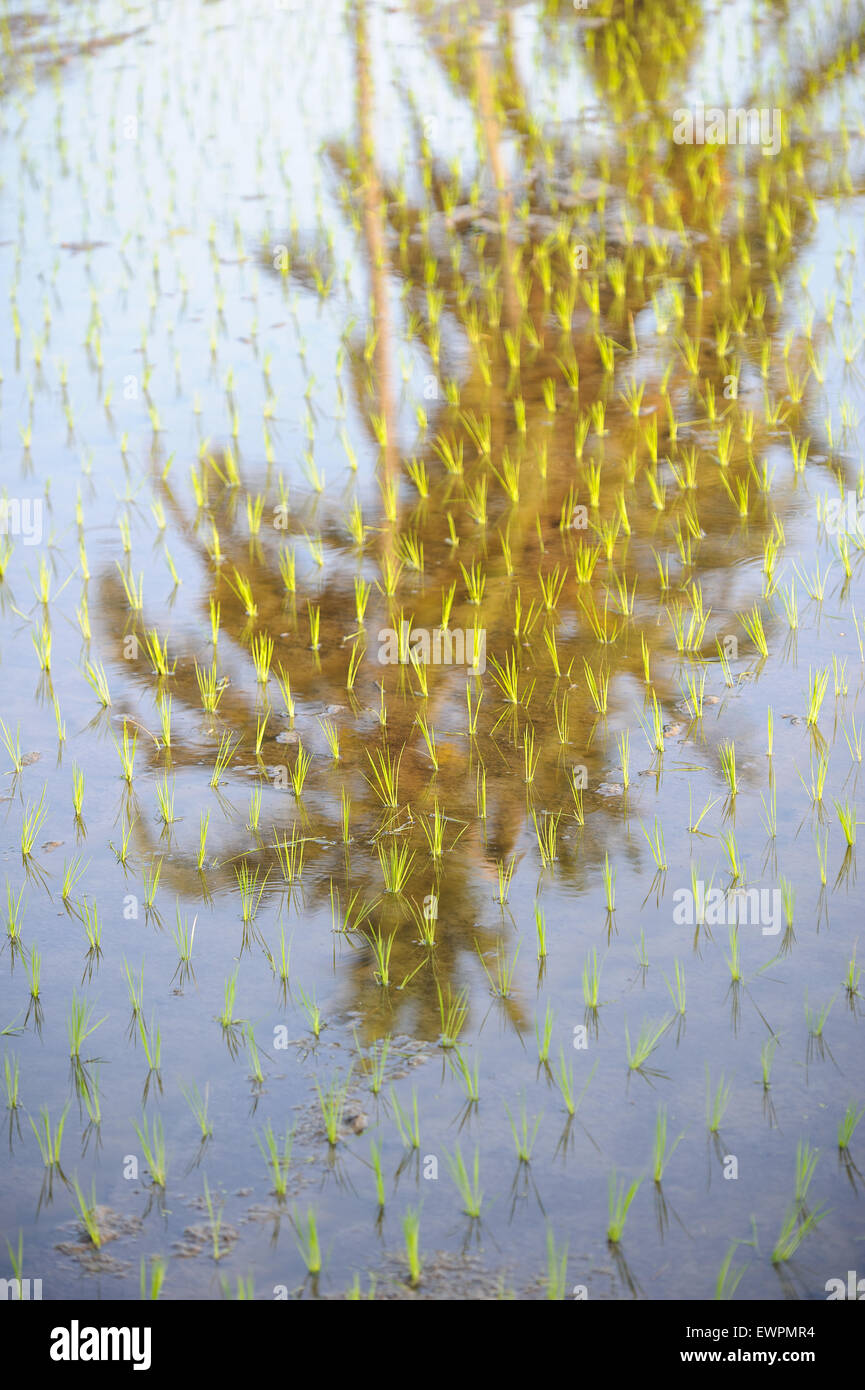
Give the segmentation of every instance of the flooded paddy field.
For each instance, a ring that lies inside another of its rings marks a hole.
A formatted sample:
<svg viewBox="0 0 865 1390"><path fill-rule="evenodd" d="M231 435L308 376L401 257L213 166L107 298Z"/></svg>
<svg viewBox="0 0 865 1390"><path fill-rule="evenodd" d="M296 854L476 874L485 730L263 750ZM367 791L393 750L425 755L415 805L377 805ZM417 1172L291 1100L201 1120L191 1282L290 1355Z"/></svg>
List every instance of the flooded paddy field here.
<svg viewBox="0 0 865 1390"><path fill-rule="evenodd" d="M490 4L182 1L173 4L0 0L0 374L0 1042L4 1126L0 1195L3 1277L41 1279L43 1299L819 1299L865 1260L861 840L865 649L865 9L659 0Z"/></svg>

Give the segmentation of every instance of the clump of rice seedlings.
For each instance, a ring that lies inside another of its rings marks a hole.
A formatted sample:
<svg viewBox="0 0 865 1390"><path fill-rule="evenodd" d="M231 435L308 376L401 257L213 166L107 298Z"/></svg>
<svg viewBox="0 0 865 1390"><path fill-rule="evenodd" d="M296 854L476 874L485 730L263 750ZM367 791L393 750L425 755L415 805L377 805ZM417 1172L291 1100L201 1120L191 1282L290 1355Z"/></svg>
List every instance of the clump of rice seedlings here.
<svg viewBox="0 0 865 1390"><path fill-rule="evenodd" d="M666 1107L662 1105L657 1109L653 1151L653 1179L656 1184L660 1184L663 1179L664 1172L678 1145L684 1137L684 1132L679 1135L668 1150L667 1145L667 1114Z"/></svg>
<svg viewBox="0 0 865 1390"><path fill-rule="evenodd" d="M242 918L245 925L254 920L260 906L261 901L269 876L269 869L265 875L259 887L259 867L252 873L245 858L239 867L234 868L241 900Z"/></svg>
<svg viewBox="0 0 865 1390"><path fill-rule="evenodd" d="M533 810L532 817L542 864L545 867L554 863L557 856L557 833L561 812L555 814L545 813L543 823L539 823L536 814Z"/></svg>
<svg viewBox="0 0 865 1390"><path fill-rule="evenodd" d="M548 1225L546 1235L547 1261L547 1274L546 1279L547 1297L548 1301L563 1301L566 1293L567 1277L568 1245L564 1245L561 1250L557 1249L552 1228Z"/></svg>
<svg viewBox="0 0 865 1390"><path fill-rule="evenodd" d="M158 677L164 678L172 674L176 668L176 661L170 665L168 659L168 641L167 637L161 642L157 631L155 628L145 634L142 640L145 650L153 668Z"/></svg>
<svg viewBox="0 0 865 1390"><path fill-rule="evenodd" d="M20 1107L19 1092L20 1066L17 1058L8 1053L4 1057L4 1081L6 1096L6 1108L12 1112Z"/></svg>
<svg viewBox="0 0 865 1390"><path fill-rule="evenodd" d="M627 1022L625 1026L626 1051L629 1069L634 1071L642 1069L649 1058L657 1048L664 1034L672 1023L672 1017L667 1017L656 1023L647 1022L642 1025L636 1040L632 1048Z"/></svg>
<svg viewBox="0 0 865 1390"><path fill-rule="evenodd" d="M85 785L85 774L77 765L73 765L72 771L73 805L73 810L76 821L80 821L83 804L83 800Z"/></svg>
<svg viewBox="0 0 865 1390"><path fill-rule="evenodd" d="M507 903L511 881L515 867L515 856L513 856L506 867L504 860L497 860L498 893L496 900L503 906Z"/></svg>
<svg viewBox="0 0 865 1390"><path fill-rule="evenodd" d="M295 706L293 697L291 693L290 677L280 662L277 673L277 682L286 712L292 720L295 714Z"/></svg>
<svg viewBox="0 0 865 1390"><path fill-rule="evenodd" d="M771 1086L771 1072L775 1054L778 1044L778 1038L774 1036L766 1041L761 1049L761 1074L763 1091L769 1090Z"/></svg>
<svg viewBox="0 0 865 1390"><path fill-rule="evenodd" d="M731 1092L731 1083L726 1082L722 1073L713 1095L711 1088L708 1063L706 1063L706 1082L707 1086L706 1101L706 1119L707 1127L710 1133L717 1134L728 1106Z"/></svg>
<svg viewBox="0 0 865 1390"><path fill-rule="evenodd" d="M104 668L101 664L97 665L88 662L85 668L85 676L102 708L108 708L111 704L111 698L107 679Z"/></svg>
<svg viewBox="0 0 865 1390"><path fill-rule="evenodd" d="M166 1185L166 1159L163 1123L159 1117L154 1121L152 1135L145 1115L141 1127L133 1122L153 1184L164 1189Z"/></svg>
<svg viewBox="0 0 865 1390"><path fill-rule="evenodd" d="M608 1191L608 1214L607 1239L612 1246L621 1243L629 1210L642 1182L642 1178L636 1179L626 1186L624 1179L618 1179L614 1168L610 1175Z"/></svg>
<svg viewBox="0 0 865 1390"><path fill-rule="evenodd" d="M98 916L98 911L95 905L91 905L85 897L79 905L79 910L89 945L90 952L97 955L101 955L101 939L102 931Z"/></svg>
<svg viewBox="0 0 865 1390"><path fill-rule="evenodd" d="M391 1103L394 1108L394 1117L396 1125L403 1142L409 1150L420 1150L420 1123L417 1117L417 1091L412 1088L412 1113L404 1111L395 1092L394 1087L391 1087Z"/></svg>
<svg viewBox="0 0 865 1390"><path fill-rule="evenodd" d="M248 579L240 575L239 571L235 567L233 581L225 573L224 577L226 582L241 604L245 615L251 618L258 617L258 607L255 601L251 585Z"/></svg>
<svg viewBox="0 0 865 1390"><path fill-rule="evenodd" d="M865 1114L865 1110L856 1111L854 1104L848 1104L843 1118L838 1126L837 1137L838 1149L843 1152L848 1149L856 1129L862 1118Z"/></svg>
<svg viewBox="0 0 865 1390"><path fill-rule="evenodd" d="M582 965L582 987L584 1003L586 1008L595 1011L599 1006L599 995L600 973L597 957L597 952L594 947Z"/></svg>
<svg viewBox="0 0 865 1390"><path fill-rule="evenodd" d="M604 896L607 911L611 916L615 909L615 893L616 871L611 868L609 860L609 856L606 851L603 872Z"/></svg>
<svg viewBox="0 0 865 1390"><path fill-rule="evenodd" d="M729 789L731 797L736 797L738 789L735 748L734 744L732 740L722 742L719 748L719 756L724 777Z"/></svg>
<svg viewBox="0 0 865 1390"><path fill-rule="evenodd" d="M262 686L266 685L268 680L273 658L274 644L272 637L267 633L258 633L253 637L250 650L257 681Z"/></svg>
<svg viewBox="0 0 865 1390"><path fill-rule="evenodd" d="M855 807L851 807L849 801L842 804L839 800L835 800L834 804L837 816L843 832L848 848L852 848L856 842L856 835L857 819Z"/></svg>
<svg viewBox="0 0 865 1390"><path fill-rule="evenodd" d="M320 1037L321 1027L321 1011L315 999L315 990L313 990L312 996L308 996L301 986L299 993L301 1004L309 1020L311 1030L316 1039Z"/></svg>
<svg viewBox="0 0 865 1390"><path fill-rule="evenodd" d="M808 707L807 722L809 726L816 726L823 701L825 697L829 673L828 669L813 674L809 666L808 701Z"/></svg>
<svg viewBox="0 0 865 1390"><path fill-rule="evenodd" d="M225 682L219 678L215 660L209 668L201 668L196 660L195 665L195 673L203 710L209 714L215 714L218 708L226 687Z"/></svg>
<svg viewBox="0 0 865 1390"><path fill-rule="evenodd" d="M675 1006L676 1016L684 1017L686 1012L686 986L684 969L678 959L674 959L674 982L672 983L664 976L667 987Z"/></svg>
<svg viewBox="0 0 865 1390"><path fill-rule="evenodd" d="M537 937L537 957L539 961L543 962L547 957L546 922L545 915L539 903L536 903L534 911Z"/></svg>
<svg viewBox="0 0 865 1390"><path fill-rule="evenodd" d="M535 1029L538 1052L539 1062L544 1065L548 1063L554 1016L552 1008L548 1001L543 1022L543 1029L539 1028L537 1017L535 1023Z"/></svg>
<svg viewBox="0 0 865 1390"><path fill-rule="evenodd" d="M309 1274L315 1276L320 1273L322 1266L322 1257L318 1232L316 1214L313 1208L308 1208L305 1220L299 1217L296 1208L293 1217L296 1234L296 1244Z"/></svg>
<svg viewBox="0 0 865 1390"><path fill-rule="evenodd" d="M168 773L164 771L162 781L156 785L156 793L159 810L159 817L166 828L176 821L174 806L175 802L175 791L176 779L169 785Z"/></svg>
<svg viewBox="0 0 865 1390"><path fill-rule="evenodd" d="M92 1035L105 1020L106 1016L93 1025L91 1022L93 1011L92 1007L83 1000L79 999L73 987L73 996L70 1014L67 1024L67 1031L70 1048L70 1057L75 1058L80 1058L81 1048L88 1037Z"/></svg>
<svg viewBox="0 0 865 1390"><path fill-rule="evenodd" d="M226 979L224 987L223 1011L216 1019L226 1031L231 1028L241 1020L235 1019L234 1010L236 999L236 989L239 967Z"/></svg>
<svg viewBox="0 0 865 1390"><path fill-rule="evenodd" d="M569 1117L575 1116L595 1073L598 1063L594 1065L586 1082L579 1094L575 1095L575 1084L573 1063L568 1067L565 1061L564 1049L560 1047L560 1057L558 1071L554 1075Z"/></svg>
<svg viewBox="0 0 865 1390"><path fill-rule="evenodd" d="M593 672L587 660L584 657L584 666L587 685L595 709L598 714L606 715L608 706L609 672L605 667L600 667L597 673Z"/></svg>
<svg viewBox="0 0 865 1390"><path fill-rule="evenodd" d="M863 734L861 729L857 730L855 723L855 718L851 716L852 735L852 739L848 736L846 728L842 725L842 729L851 757L855 762L862 763L863 757Z"/></svg>
<svg viewBox="0 0 865 1390"><path fill-rule="evenodd" d="M12 763L15 774L20 774L24 766L20 738L20 724L18 725L14 736L1 717L0 719L0 741L5 749Z"/></svg>
<svg viewBox="0 0 865 1390"><path fill-rule="evenodd" d="M380 1213L385 1209L386 1195L383 1171L381 1162L382 1144L373 1139L370 1143L370 1152L371 1162L376 1184L376 1193L378 1206Z"/></svg>
<svg viewBox="0 0 865 1390"><path fill-rule="evenodd" d="M508 960L501 940L497 945L494 974L489 970L481 952L479 944L476 939L476 949L493 994L500 998L507 998L511 995L517 960L521 949L519 945L512 958Z"/></svg>
<svg viewBox="0 0 865 1390"><path fill-rule="evenodd" d="M24 859L30 858L37 838L47 815L47 809L45 805L46 787L43 787L42 793L38 802L34 805L28 802L24 810L21 831L21 848Z"/></svg>
<svg viewBox="0 0 865 1390"><path fill-rule="evenodd" d="M739 615L739 620L763 659L768 657L768 648L761 614L756 603L753 609L747 614Z"/></svg>
<svg viewBox="0 0 865 1390"><path fill-rule="evenodd" d="M804 1239L815 1230L817 1226L824 1218L827 1212L819 1208L812 1213L806 1213L801 1210L797 1203L793 1202L785 1215L780 1232L771 1254L772 1264L784 1263L793 1258Z"/></svg>
<svg viewBox="0 0 865 1390"><path fill-rule="evenodd" d="M375 756L367 751L374 778L364 777L385 808L396 809L398 804L399 769L404 749L401 749L399 756L394 761L388 748L375 750Z"/></svg>
<svg viewBox="0 0 865 1390"><path fill-rule="evenodd" d="M733 882L744 881L746 866L740 855L734 833L731 830L722 835L721 840L728 857L730 874Z"/></svg>
<svg viewBox="0 0 865 1390"><path fill-rule="evenodd" d="M55 1128L52 1130L48 1107L40 1108L40 1121L38 1126L30 1115L30 1123L36 1137L45 1168L59 1167L62 1142L68 1108L68 1104L64 1108ZM17 1097L17 1067L16 1065L15 1082L15 1093ZM7 1079L7 1095L9 1089Z"/></svg>
<svg viewBox="0 0 865 1390"><path fill-rule="evenodd" d="M224 775L233 758L240 741L239 735L234 741L229 733L225 732L221 737L209 785L214 789L218 789L224 779Z"/></svg>
<svg viewBox="0 0 865 1390"><path fill-rule="evenodd" d="M403 1215L402 1224L410 1287L416 1287L421 1283L422 1266L419 1241L420 1229L420 1208L409 1207Z"/></svg>
<svg viewBox="0 0 865 1390"><path fill-rule="evenodd" d="M150 1030L148 1030L143 1018L143 1014L139 1013L138 1018L139 1035L141 1039L148 1065L149 1072L159 1072L161 1068L161 1028L157 1025L154 1032L152 1021Z"/></svg>
<svg viewBox="0 0 865 1390"><path fill-rule="evenodd" d="M7 915L6 926L7 934L11 942L21 942L21 928L23 919L22 906L24 891L23 884L17 898L13 897L11 885L7 877L6 885L7 895Z"/></svg>
<svg viewBox="0 0 865 1390"><path fill-rule="evenodd" d="M30 998L35 1001L39 1001L40 990L42 958L35 944L28 952L24 951L24 959L30 990Z"/></svg>
<svg viewBox="0 0 865 1390"><path fill-rule="evenodd" d="M822 1038L825 1025L835 1001L835 995L824 1005L812 1010L809 1006L807 1000L807 990L806 990L805 1013L807 1026L810 1037L817 1039Z"/></svg>
<svg viewBox="0 0 865 1390"><path fill-rule="evenodd" d="M808 1191L815 1172L820 1152L812 1149L808 1143L800 1141L797 1145L795 1175L795 1189L794 1202L801 1208L805 1206Z"/></svg>
<svg viewBox="0 0 865 1390"><path fill-rule="evenodd" d="M102 1233L99 1228L97 1216L97 1206L94 1181L91 1190L91 1197L88 1202L81 1190L77 1178L73 1178L72 1187L79 1216L83 1226L92 1244L97 1250L101 1248L103 1241Z"/></svg>
<svg viewBox="0 0 865 1390"><path fill-rule="evenodd" d="M450 1064L455 1073L459 1076L463 1083L469 1105L476 1104L479 1100L479 1058L475 1060L474 1071L471 1070L460 1048L456 1046L453 1050L454 1055L449 1058Z"/></svg>
<svg viewBox="0 0 865 1390"><path fill-rule="evenodd" d="M398 845L393 841L388 847L378 844L378 855L384 881L386 893L396 895L401 894L409 878L416 853L410 850L407 844Z"/></svg>
<svg viewBox="0 0 865 1390"><path fill-rule="evenodd" d="M491 673L506 702L516 705L520 703L519 690L519 678L516 654L512 648L510 652L505 658L504 665L500 665L494 656L490 656L490 663Z"/></svg>
<svg viewBox="0 0 865 1390"><path fill-rule="evenodd" d="M281 841L276 835L274 846L279 864L284 880L290 884L299 880L302 874L304 853L304 839L297 834L296 822L292 827L292 834L290 842L284 831Z"/></svg>
<svg viewBox="0 0 865 1390"><path fill-rule="evenodd" d="M445 1156L448 1167L463 1204L463 1211L474 1220L480 1217L483 1195L479 1178L479 1166L480 1162L479 1147L475 1149L473 1166L470 1174L466 1167L459 1145L457 1145L453 1157L446 1152Z"/></svg>
<svg viewBox="0 0 865 1390"><path fill-rule="evenodd" d="M159 1256L152 1256L148 1275L147 1262L143 1256L140 1262L140 1301L157 1301L161 1293L167 1270L167 1262Z"/></svg>
<svg viewBox="0 0 865 1390"><path fill-rule="evenodd" d="M738 1269L732 1267L732 1261L738 1242L733 1242L722 1261L716 1281L715 1296L716 1301L731 1301L746 1270L746 1265Z"/></svg>
<svg viewBox="0 0 865 1390"><path fill-rule="evenodd" d="M744 978L741 963L738 928L734 923L730 928L729 933L730 955L727 959L728 966L730 971L731 979L734 985L740 983Z"/></svg>
<svg viewBox="0 0 865 1390"><path fill-rule="evenodd" d="M372 951L375 964L374 977L379 985L383 988L388 988L391 982L390 971L390 958L392 953L396 932L393 932L385 939L380 927L377 932L364 933L364 937Z"/></svg>
<svg viewBox="0 0 865 1390"><path fill-rule="evenodd" d="M218 1262L226 1251L224 1246L221 1242L221 1232L224 1203L220 1202L218 1210L216 1209L206 1176L204 1180L204 1194L208 1213L212 1246L212 1254L214 1261Z"/></svg>
<svg viewBox="0 0 865 1390"><path fill-rule="evenodd" d="M390 1035L386 1035L382 1042L380 1047L374 1043L371 1047L369 1058L364 1057L359 1040L355 1031L355 1041L361 1060L361 1065L365 1074L370 1078L370 1089L373 1094L378 1095L382 1087L386 1063L391 1041Z"/></svg>
<svg viewBox="0 0 865 1390"><path fill-rule="evenodd" d="M341 1084L335 1076L324 1091L316 1080L315 1082L324 1126L328 1141L331 1147L335 1147L339 1141L339 1133L346 1099L350 1083L351 1067L345 1081Z"/></svg>
<svg viewBox="0 0 865 1390"><path fill-rule="evenodd" d="M455 995L449 982L446 995L442 991L441 986L437 984L437 995L441 1026L439 1042L442 1048L447 1049L456 1047L468 1015L468 989L463 989Z"/></svg>
<svg viewBox="0 0 865 1390"><path fill-rule="evenodd" d="M270 1119L263 1130L263 1137L258 1137L258 1142L273 1183L272 1191L278 1198L284 1198L287 1191L287 1179L294 1139L294 1129L287 1131L280 1143L275 1134Z"/></svg>
<svg viewBox="0 0 865 1390"><path fill-rule="evenodd" d="M534 1126L530 1133L524 1099L521 1104L519 1122L519 1129L507 1105L505 1107L512 1132L519 1163L527 1165L531 1162L531 1157L542 1116L537 1114L534 1118Z"/></svg>
<svg viewBox="0 0 865 1390"><path fill-rule="evenodd" d="M658 872L666 871L667 865L663 830L656 815L652 835L641 822L641 827L649 845Z"/></svg>
<svg viewBox="0 0 865 1390"><path fill-rule="evenodd" d="M195 1118L203 1142L213 1135L213 1127L208 1114L210 1091L209 1083L205 1085L204 1096L201 1095L196 1084L188 1088L181 1083L180 1089Z"/></svg>

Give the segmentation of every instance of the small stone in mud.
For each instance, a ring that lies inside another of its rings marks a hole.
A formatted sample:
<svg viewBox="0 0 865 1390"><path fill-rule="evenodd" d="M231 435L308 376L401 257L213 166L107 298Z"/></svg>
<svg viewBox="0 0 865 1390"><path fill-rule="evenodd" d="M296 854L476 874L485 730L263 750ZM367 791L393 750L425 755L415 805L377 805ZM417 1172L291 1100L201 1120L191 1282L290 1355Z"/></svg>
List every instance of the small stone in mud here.
<svg viewBox="0 0 865 1390"><path fill-rule="evenodd" d="M42 844L41 849L47 852L51 852L61 847L65 843L61 841L49 841Z"/></svg>
<svg viewBox="0 0 865 1390"><path fill-rule="evenodd" d="M603 782L598 785L595 790L598 795L607 796L615 796L622 795L624 791L623 784Z"/></svg>
<svg viewBox="0 0 865 1390"><path fill-rule="evenodd" d="M21 766L29 766L37 762L41 759L41 753L37 751L32 751L25 754L21 757Z"/></svg>
<svg viewBox="0 0 865 1390"><path fill-rule="evenodd" d="M357 1134L362 1133L366 1127L368 1122L368 1117L364 1112L359 1110L355 1113L346 1115L345 1120L346 1126L352 1131Z"/></svg>
<svg viewBox="0 0 865 1390"><path fill-rule="evenodd" d="M297 744L299 736L294 730L285 730L278 734L275 741L281 744Z"/></svg>
<svg viewBox="0 0 865 1390"><path fill-rule="evenodd" d="M664 738L672 738L677 736L683 732L683 725L680 723L673 723L664 726Z"/></svg>

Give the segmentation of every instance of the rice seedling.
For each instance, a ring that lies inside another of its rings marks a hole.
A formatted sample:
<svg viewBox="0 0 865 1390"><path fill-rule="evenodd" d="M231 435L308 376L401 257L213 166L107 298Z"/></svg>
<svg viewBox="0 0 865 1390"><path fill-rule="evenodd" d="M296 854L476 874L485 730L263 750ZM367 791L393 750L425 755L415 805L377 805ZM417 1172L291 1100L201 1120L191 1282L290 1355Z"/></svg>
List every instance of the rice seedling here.
<svg viewBox="0 0 865 1390"><path fill-rule="evenodd" d="M59 1167L63 1136L68 1108L68 1104L64 1108L56 1125L52 1128L48 1108L43 1106L40 1110L40 1118L38 1126L30 1115L30 1123L37 1140L45 1168ZM15 1077L15 1092L17 1097L17 1067ZM9 1085L7 1080L7 1097L9 1092Z"/></svg>
<svg viewBox="0 0 865 1390"><path fill-rule="evenodd" d="M92 1185L90 1201L86 1199L80 1188L77 1178L73 1178L72 1188L79 1217L84 1228L92 1244L97 1250L101 1248L103 1241L102 1233L99 1227L97 1213L98 1209L95 1191L95 1181Z"/></svg>
<svg viewBox="0 0 865 1390"><path fill-rule="evenodd" d="M111 698L106 674L103 666L87 662L85 669L85 678L99 701L101 707L108 708L111 704Z"/></svg>
<svg viewBox="0 0 865 1390"><path fill-rule="evenodd" d="M479 1059L476 1058L473 1071L469 1066L459 1046L455 1046L449 1060L452 1069L462 1081L466 1094L468 1105L477 1104L480 1098Z"/></svg>
<svg viewBox="0 0 865 1390"><path fill-rule="evenodd" d="M73 798L73 810L76 820L80 820L83 806L83 800L85 785L85 774L77 765L73 765L72 774Z"/></svg>
<svg viewBox="0 0 865 1390"><path fill-rule="evenodd" d="M324 1128L330 1146L335 1147L339 1141L342 1118L351 1078L351 1068L346 1078L341 1084L335 1076L323 1091L317 1080L315 1081Z"/></svg>
<svg viewBox="0 0 865 1390"><path fill-rule="evenodd" d="M795 1202L788 1209L770 1257L773 1264L785 1263L792 1259L806 1237L812 1233L828 1213L820 1208L810 1213L803 1213Z"/></svg>
<svg viewBox="0 0 865 1390"><path fill-rule="evenodd" d="M606 908L608 913L611 914L615 911L615 886L617 871L612 869L610 865L608 852L605 852L605 856L604 867L602 873Z"/></svg>
<svg viewBox="0 0 865 1390"><path fill-rule="evenodd" d="M308 1208L305 1220L299 1217L295 1208L293 1218L296 1234L296 1244L309 1274L314 1277L320 1273L322 1266L322 1257L318 1231L316 1214L313 1208Z"/></svg>
<svg viewBox="0 0 865 1390"><path fill-rule="evenodd" d="M138 1013L138 1029L150 1073L158 1073L161 1068L161 1028L157 1025L154 1031L152 1021L150 1031L146 1027L142 1013Z"/></svg>
<svg viewBox="0 0 865 1390"><path fill-rule="evenodd" d="M857 818L855 807L851 807L849 801L844 803L835 800L834 804L838 820L843 832L847 846L851 848L855 845L856 837Z"/></svg>
<svg viewBox="0 0 865 1390"><path fill-rule="evenodd" d="M409 878L416 853L410 850L408 844L397 844L393 842L387 846L378 844L378 855L385 886L385 893L397 895L402 893Z"/></svg>
<svg viewBox="0 0 865 1390"><path fill-rule="evenodd" d="M14 736L1 717L0 719L0 740L9 757L16 775L20 773L24 765L20 739L20 723L17 727Z"/></svg>
<svg viewBox="0 0 865 1390"><path fill-rule="evenodd" d="M675 1007L677 1016L684 1017L686 1010L686 989L684 969L679 960L674 959L674 980L672 985L665 975L663 976Z"/></svg>
<svg viewBox="0 0 865 1390"><path fill-rule="evenodd" d="M167 1270L167 1261L159 1256L153 1256L150 1261L149 1274L146 1259L142 1257L140 1263L140 1277L139 1281L140 1297L141 1301L158 1301L163 1287Z"/></svg>
<svg viewBox="0 0 865 1390"><path fill-rule="evenodd" d="M464 989L454 994L449 982L444 993L437 981L436 988L440 1019L440 1028L439 1045L445 1049L456 1048L468 1016L468 989Z"/></svg>
<svg viewBox="0 0 865 1390"><path fill-rule="evenodd" d="M715 1301L727 1301L732 1300L741 1281L746 1271L746 1266L737 1269L732 1266L732 1260L735 1253L737 1243L735 1241L728 1250L720 1267L715 1286Z"/></svg>
<svg viewBox="0 0 865 1390"><path fill-rule="evenodd" d="M629 1210L642 1182L642 1178L636 1179L626 1186L624 1179L618 1179L614 1168L610 1174L608 1190L608 1211L607 1240L612 1245L618 1245L622 1239Z"/></svg>
<svg viewBox="0 0 865 1390"><path fill-rule="evenodd" d="M839 1150L843 1152L847 1151L856 1129L862 1118L865 1114L865 1110L856 1110L854 1105L848 1104L843 1117L837 1128L837 1145Z"/></svg>
<svg viewBox="0 0 865 1390"><path fill-rule="evenodd" d="M45 802L47 787L43 787L42 793L38 802L34 804L28 802L25 807L22 820L21 837L21 845L22 855L25 860L31 857L33 848L47 815L47 808Z"/></svg>
<svg viewBox="0 0 865 1390"><path fill-rule="evenodd" d="M662 1183L665 1170L679 1144L684 1137L684 1132L678 1136L668 1150L667 1143L667 1111L665 1106L661 1105L658 1109L656 1116L653 1151L653 1179L656 1184Z"/></svg>
<svg viewBox="0 0 865 1390"><path fill-rule="evenodd" d="M829 673L828 669L814 673L813 675L809 667L808 700L808 709L807 722L809 726L816 726L823 701L825 696Z"/></svg>
<svg viewBox="0 0 865 1390"><path fill-rule="evenodd" d="M860 993L858 988L861 975L861 967L857 966L856 955L857 944L854 948L853 953L847 967L844 983L844 987L848 995L851 999Z"/></svg>
<svg viewBox="0 0 865 1390"><path fill-rule="evenodd" d="M569 1117L573 1118L576 1114L596 1071L598 1063L594 1065L581 1091L576 1094L573 1064L567 1066L565 1060L564 1049L561 1047L558 1071L554 1071L554 1078L558 1086Z"/></svg>
<svg viewBox="0 0 865 1390"><path fill-rule="evenodd" d="M162 1121L158 1118L154 1121L152 1133L145 1115L140 1128L136 1122L134 1125L152 1181L155 1186L166 1188L166 1161L164 1131Z"/></svg>
<svg viewBox="0 0 865 1390"><path fill-rule="evenodd" d="M258 867L252 872L245 858L239 866L234 869L241 900L242 919L245 924L252 922L257 914L266 886L270 871L266 872L259 886L259 875L260 871Z"/></svg>
<svg viewBox="0 0 865 1390"><path fill-rule="evenodd" d="M267 1121L262 1136L257 1139L266 1164L273 1185L271 1190L278 1198L284 1198L287 1192L287 1175L290 1164L294 1138L294 1129L287 1131L280 1142L277 1138L270 1120Z"/></svg>
<svg viewBox="0 0 865 1390"><path fill-rule="evenodd" d="M474 1219L480 1218L483 1196L479 1177L480 1159L479 1148L475 1149L474 1159L471 1174L468 1170L458 1144L453 1156L446 1152L445 1157L453 1181L460 1196L465 1214Z"/></svg>
<svg viewBox="0 0 865 1390"><path fill-rule="evenodd" d="M706 1118L707 1128L710 1133L717 1134L729 1104L731 1089L731 1084L725 1081L723 1073L713 1094L711 1088L708 1063L706 1063Z"/></svg>
<svg viewBox="0 0 865 1390"><path fill-rule="evenodd" d="M231 763L240 741L239 736L233 740L230 733L224 732L221 738L209 784L214 790L218 789L224 779L224 775Z"/></svg>
<svg viewBox="0 0 865 1390"><path fill-rule="evenodd" d="M208 1213L211 1241L211 1251L214 1261L218 1262L226 1252L226 1242L221 1233L224 1203L220 1202L218 1209L215 1205L206 1175L204 1181L204 1190L205 1202Z"/></svg>
<svg viewBox="0 0 865 1390"><path fill-rule="evenodd" d="M825 1025L835 1001L834 995L826 1004L815 1009L811 1009L807 1001L807 989L806 991L805 1009L806 1023L810 1037L817 1039L822 1038Z"/></svg>
<svg viewBox="0 0 865 1390"><path fill-rule="evenodd" d="M82 1047L86 1041L105 1021L106 1015L95 1024L91 1023L93 1012L92 1006L79 999L74 989L69 1019L67 1021L67 1031L70 1048L70 1055L73 1059L80 1057Z"/></svg>
<svg viewBox="0 0 865 1390"><path fill-rule="evenodd" d="M769 1090L771 1086L771 1074L774 1058L778 1045L778 1038L774 1036L766 1041L761 1049L761 1076L763 1091Z"/></svg>
<svg viewBox="0 0 865 1390"><path fill-rule="evenodd" d="M738 791L735 746L732 740L722 742L719 747L719 756L723 775L729 789L731 797L735 797Z"/></svg>
<svg viewBox="0 0 865 1390"><path fill-rule="evenodd" d="M401 750L395 761L386 746L384 749L376 749L374 755L367 752L373 775L372 779L365 777L365 779L385 807L389 809L397 809L398 803L399 771L404 749Z"/></svg>
<svg viewBox="0 0 865 1390"><path fill-rule="evenodd" d="M656 815L652 835L641 822L641 827L648 843L658 872L664 872L667 867L666 854L663 831L659 821Z"/></svg>
<svg viewBox="0 0 865 1390"><path fill-rule="evenodd" d="M196 1085L187 1087L181 1083L180 1089L192 1112L198 1126L202 1141L206 1140L213 1135L213 1127L208 1114L210 1094L209 1083L205 1087L203 1097Z"/></svg>
<svg viewBox="0 0 865 1390"><path fill-rule="evenodd" d="M625 1026L625 1033L626 1051L629 1069L634 1071L643 1069L647 1061L657 1048L672 1021L672 1017L667 1017L657 1023L645 1022L641 1027L636 1040L632 1048L627 1022Z"/></svg>

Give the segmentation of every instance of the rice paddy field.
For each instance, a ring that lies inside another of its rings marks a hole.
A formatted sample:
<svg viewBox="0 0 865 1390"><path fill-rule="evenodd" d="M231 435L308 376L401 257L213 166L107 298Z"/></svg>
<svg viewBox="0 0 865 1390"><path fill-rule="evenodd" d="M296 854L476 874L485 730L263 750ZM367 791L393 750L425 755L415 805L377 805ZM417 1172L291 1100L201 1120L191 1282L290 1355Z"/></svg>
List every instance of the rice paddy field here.
<svg viewBox="0 0 865 1390"><path fill-rule="evenodd" d="M865 9L860 3L412 0L176 0L160 3L0 0L0 1055L3 1120L0 1262L4 1278L41 1280L42 1299L823 1300L865 1264L862 895L857 864L865 725Z"/></svg>

